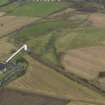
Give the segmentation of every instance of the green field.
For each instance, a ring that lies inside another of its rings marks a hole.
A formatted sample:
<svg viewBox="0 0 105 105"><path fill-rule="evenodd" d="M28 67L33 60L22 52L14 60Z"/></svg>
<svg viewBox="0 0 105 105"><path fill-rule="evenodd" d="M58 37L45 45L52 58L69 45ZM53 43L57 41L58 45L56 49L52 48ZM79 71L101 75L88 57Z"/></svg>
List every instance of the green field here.
<svg viewBox="0 0 105 105"><path fill-rule="evenodd" d="M56 46L54 45L57 37L57 34L54 32L53 31L59 30L60 29L66 26L66 22L61 20L56 21L42 22L38 24L33 24L32 26L24 28L22 31L15 33L14 33L13 37L15 38L13 39L18 39L18 40L14 40L18 43L22 42L27 43L30 47L31 48L32 48L34 52L42 56L43 59L45 59L45 58L50 61L56 64L59 62L58 57L57 59L55 48ZM53 32L53 33L49 33L51 32Z"/></svg>
<svg viewBox="0 0 105 105"><path fill-rule="evenodd" d="M0 6L8 2L8 0L0 0Z"/></svg>
<svg viewBox="0 0 105 105"><path fill-rule="evenodd" d="M31 2L33 3L28 3L20 5L18 4L20 3L11 4L2 8L1 9L1 10L6 12L10 14L10 15L23 16L45 16L54 12L62 9L66 7L67 5L64 3L59 3L61 4L54 2L55 3L50 2L52 3L48 2L39 2L41 3Z"/></svg>
<svg viewBox="0 0 105 105"><path fill-rule="evenodd" d="M52 21L40 22L36 24L36 23L32 25L29 27L24 28L22 31L18 32L16 32L16 35L15 33L14 38L18 39L17 42L20 41L24 41L22 42L27 41L35 37L35 38L40 37L46 36L46 34L52 31L58 30L62 27L66 26L65 23L65 21L59 20L57 21Z"/></svg>

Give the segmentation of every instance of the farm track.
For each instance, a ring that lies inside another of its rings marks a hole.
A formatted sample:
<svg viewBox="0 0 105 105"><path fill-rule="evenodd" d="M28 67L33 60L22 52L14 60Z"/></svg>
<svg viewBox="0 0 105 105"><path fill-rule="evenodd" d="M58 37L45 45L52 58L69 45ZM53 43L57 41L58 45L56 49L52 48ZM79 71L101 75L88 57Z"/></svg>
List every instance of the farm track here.
<svg viewBox="0 0 105 105"><path fill-rule="evenodd" d="M0 9L2 7L4 7L13 3L19 0L14 0L16 1L10 1L4 4L0 5Z"/></svg>

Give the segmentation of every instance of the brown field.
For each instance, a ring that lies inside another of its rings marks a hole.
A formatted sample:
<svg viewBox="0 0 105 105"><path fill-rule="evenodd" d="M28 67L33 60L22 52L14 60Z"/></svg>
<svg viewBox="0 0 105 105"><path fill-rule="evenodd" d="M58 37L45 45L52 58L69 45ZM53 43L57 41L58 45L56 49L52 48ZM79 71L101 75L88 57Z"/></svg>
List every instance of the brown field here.
<svg viewBox="0 0 105 105"><path fill-rule="evenodd" d="M10 33L19 29L22 27L31 23L38 19L38 18L24 17L10 16L4 16L0 17L0 36L3 35Z"/></svg>
<svg viewBox="0 0 105 105"><path fill-rule="evenodd" d="M87 100L85 101L92 100L93 102L97 99L98 102L103 102L104 104L104 97L101 97L100 95L93 91L85 87L84 87L77 83L73 81L68 79L62 75L54 71L54 70L47 67L34 60L28 56L26 56L27 59L30 63L30 65L26 74L22 77L14 81L7 86L8 87L12 89L15 89L28 92L34 93L47 94L51 96L63 97L67 97L69 99L74 98L72 99Z"/></svg>
<svg viewBox="0 0 105 105"><path fill-rule="evenodd" d="M45 95L42 94L32 93L23 92L15 90L7 89L3 89L5 90L1 90L0 93L0 105L68 105L66 104L70 101L68 99L58 98Z"/></svg>
<svg viewBox="0 0 105 105"><path fill-rule="evenodd" d="M88 21L89 19L89 21L93 26L100 27L104 27L105 25L105 15L100 13L101 14L96 13L98 14L92 14L90 15Z"/></svg>
<svg viewBox="0 0 105 105"><path fill-rule="evenodd" d="M0 60L1 62L7 59L7 57L11 54L9 53L13 50L11 49L15 49L14 48L13 44L8 43L8 42L7 38L2 38L4 39L0 40Z"/></svg>
<svg viewBox="0 0 105 105"><path fill-rule="evenodd" d="M99 73L101 72L105 72L105 47L91 47L89 48L82 48L68 51L62 59L62 61L67 71L71 72L81 77L89 80L94 79L96 79Z"/></svg>

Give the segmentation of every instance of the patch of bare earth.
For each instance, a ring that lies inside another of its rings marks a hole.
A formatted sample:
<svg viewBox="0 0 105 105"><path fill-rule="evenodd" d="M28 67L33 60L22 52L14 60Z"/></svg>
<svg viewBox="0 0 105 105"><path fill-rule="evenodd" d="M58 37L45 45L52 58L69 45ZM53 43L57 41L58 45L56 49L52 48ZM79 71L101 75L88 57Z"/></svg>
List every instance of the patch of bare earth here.
<svg viewBox="0 0 105 105"><path fill-rule="evenodd" d="M97 14L99 13L90 15L88 20L91 24L92 25L98 27L104 27L105 25L105 14Z"/></svg>
<svg viewBox="0 0 105 105"><path fill-rule="evenodd" d="M24 17L10 16L3 16L1 17L0 18L0 35L4 35L10 33L19 29L29 24L34 22L34 21L38 19L39 18L35 18L31 17L33 18L29 17Z"/></svg>

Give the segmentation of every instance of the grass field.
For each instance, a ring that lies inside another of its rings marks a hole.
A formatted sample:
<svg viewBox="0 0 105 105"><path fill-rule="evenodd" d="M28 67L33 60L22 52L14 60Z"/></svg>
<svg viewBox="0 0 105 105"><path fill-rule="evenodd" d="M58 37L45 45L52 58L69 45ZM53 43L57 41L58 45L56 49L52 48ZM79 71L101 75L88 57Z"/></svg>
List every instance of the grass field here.
<svg viewBox="0 0 105 105"><path fill-rule="evenodd" d="M0 0L0 6L8 2L8 0Z"/></svg>
<svg viewBox="0 0 105 105"><path fill-rule="evenodd" d="M14 38L18 38L20 42L21 41L25 41L30 40L30 39L36 37L34 38L40 37L40 38L44 36L46 37L46 34L52 31L56 31L56 28L58 30L59 29L64 26L65 26L65 22L60 20L56 21L53 21L41 22L37 24L34 24L29 27L24 28L22 31L18 32L17 31L15 36L14 34ZM20 35L17 35L18 34Z"/></svg>
<svg viewBox="0 0 105 105"><path fill-rule="evenodd" d="M20 5L17 3L8 5L8 6L1 8L1 10L6 12L10 14L10 15L23 16L38 16L36 17L40 16L38 17L42 16L45 16L61 9L65 8L67 5L64 3L60 3L52 2L54 3L50 2L43 2L37 3L39 2L35 3L37 2L31 2L33 3L28 3L21 5Z"/></svg>
<svg viewBox="0 0 105 105"><path fill-rule="evenodd" d="M13 37L15 38L13 39L19 39L15 41L18 43L23 42L24 42L28 44L33 51L34 52L42 56L42 58L46 59L56 64L59 62L56 57L55 45L54 45L56 40L56 36L57 37L55 32L53 33L49 33L60 29L61 29L61 28L66 26L66 22L61 20L57 20L59 21L52 21L42 22L38 24L33 24L32 26L24 28L22 31L14 33Z"/></svg>
<svg viewBox="0 0 105 105"><path fill-rule="evenodd" d="M98 45L102 45L102 41L103 43L105 39L104 31L105 32L104 28L88 27L90 28L87 28L79 29L73 32L73 31L69 33L65 34L65 35L62 39L62 36L57 43L58 43L58 47L63 49L64 47L64 50L71 49L80 48L94 46ZM63 39L63 38L66 40L65 42Z"/></svg>

